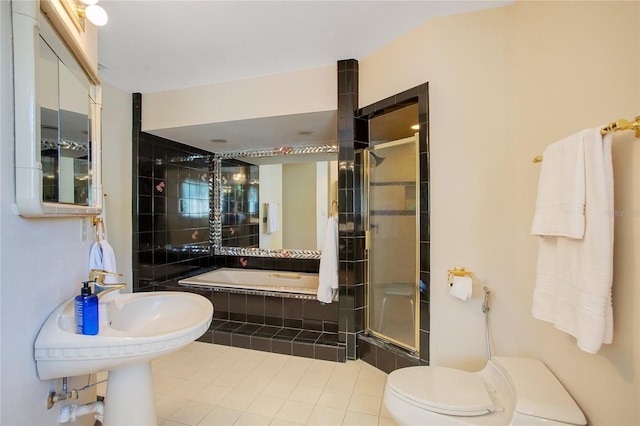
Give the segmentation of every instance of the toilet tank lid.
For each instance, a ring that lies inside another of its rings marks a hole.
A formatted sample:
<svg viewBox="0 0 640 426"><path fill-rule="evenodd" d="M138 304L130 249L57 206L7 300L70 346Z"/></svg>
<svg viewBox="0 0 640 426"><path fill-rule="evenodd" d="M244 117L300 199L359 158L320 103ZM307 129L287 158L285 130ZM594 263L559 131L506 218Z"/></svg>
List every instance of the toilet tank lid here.
<svg viewBox="0 0 640 426"><path fill-rule="evenodd" d="M529 358L505 357L493 357L492 361L505 371L508 375L515 392L515 411L522 414L555 421L577 425L586 425L586 419L583 413L571 396L560 382L541 360Z"/></svg>

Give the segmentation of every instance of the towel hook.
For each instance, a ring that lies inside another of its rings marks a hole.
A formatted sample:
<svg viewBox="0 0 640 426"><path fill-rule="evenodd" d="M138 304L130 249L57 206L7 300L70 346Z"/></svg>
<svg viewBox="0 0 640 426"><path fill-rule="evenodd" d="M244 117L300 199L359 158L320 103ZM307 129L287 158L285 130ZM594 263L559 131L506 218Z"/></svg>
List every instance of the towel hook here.
<svg viewBox="0 0 640 426"><path fill-rule="evenodd" d="M104 223L101 217L93 216L92 215L91 220L92 226L95 226L95 230L96 242L100 243L101 239L99 231L101 230L102 238L103 240L105 237L105 228ZM97 226L100 225L100 228Z"/></svg>

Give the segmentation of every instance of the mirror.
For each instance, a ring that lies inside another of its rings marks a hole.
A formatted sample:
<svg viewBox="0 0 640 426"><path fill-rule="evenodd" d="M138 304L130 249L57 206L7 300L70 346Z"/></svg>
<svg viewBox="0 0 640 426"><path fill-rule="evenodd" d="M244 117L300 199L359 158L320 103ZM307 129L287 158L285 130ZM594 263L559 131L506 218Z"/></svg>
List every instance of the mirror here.
<svg viewBox="0 0 640 426"><path fill-rule="evenodd" d="M280 257L307 259L319 258L327 220L331 212L332 202L337 199L337 147L332 146L278 148L255 151L227 152L215 154L213 162L213 196L211 237L215 254L245 256Z"/></svg>
<svg viewBox="0 0 640 426"><path fill-rule="evenodd" d="M100 160L100 84L81 48L65 37L64 25L47 0L42 0L41 6L46 15L37 11L37 2L19 2L13 14L14 48L14 71L16 76L23 76L14 82L15 93L16 203L17 213L26 217L89 215L99 214L102 206Z"/></svg>

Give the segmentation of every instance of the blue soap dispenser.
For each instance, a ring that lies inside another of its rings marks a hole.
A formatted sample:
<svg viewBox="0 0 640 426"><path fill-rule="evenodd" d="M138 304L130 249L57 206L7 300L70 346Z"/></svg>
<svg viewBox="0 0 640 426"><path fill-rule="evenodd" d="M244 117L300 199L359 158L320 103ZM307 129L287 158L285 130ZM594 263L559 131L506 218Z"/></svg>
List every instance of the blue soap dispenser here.
<svg viewBox="0 0 640 426"><path fill-rule="evenodd" d="M83 282L83 286L81 290L81 294L75 297L74 302L75 306L76 334L93 335L97 335L99 330L98 311L98 297L92 293L89 282Z"/></svg>

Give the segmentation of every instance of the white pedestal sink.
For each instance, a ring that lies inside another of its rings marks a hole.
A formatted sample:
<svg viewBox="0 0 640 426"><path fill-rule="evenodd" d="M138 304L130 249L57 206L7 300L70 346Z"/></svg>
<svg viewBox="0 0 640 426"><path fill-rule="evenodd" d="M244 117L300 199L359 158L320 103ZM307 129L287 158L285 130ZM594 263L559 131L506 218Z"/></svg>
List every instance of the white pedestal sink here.
<svg viewBox="0 0 640 426"><path fill-rule="evenodd" d="M74 304L72 299L64 303L51 314L42 327L35 342L35 357L38 375L41 380L90 374L109 370L104 419L104 425L156 425L156 419L150 361L155 358L180 349L202 335L208 328L212 320L213 306L209 300L197 294L178 292L152 292L148 293L118 294L114 293L106 295L100 303L101 326L97 336L75 334Z"/></svg>

